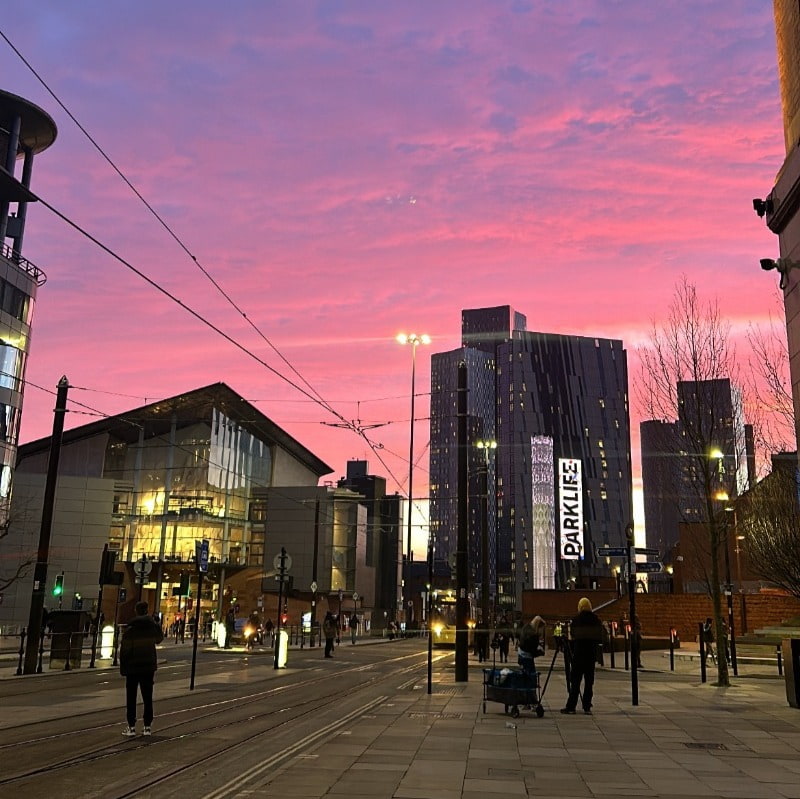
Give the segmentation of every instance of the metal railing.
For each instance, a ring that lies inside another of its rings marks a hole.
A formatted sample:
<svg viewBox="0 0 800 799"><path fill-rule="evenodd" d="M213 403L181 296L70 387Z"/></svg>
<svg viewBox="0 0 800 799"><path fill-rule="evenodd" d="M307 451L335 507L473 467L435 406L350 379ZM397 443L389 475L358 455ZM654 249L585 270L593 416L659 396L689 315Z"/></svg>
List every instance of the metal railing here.
<svg viewBox="0 0 800 799"><path fill-rule="evenodd" d="M47 278L46 274L38 267L23 257L9 245L4 242L2 244L2 254L6 259L14 264L31 277L36 282L37 286L41 286L46 282Z"/></svg>

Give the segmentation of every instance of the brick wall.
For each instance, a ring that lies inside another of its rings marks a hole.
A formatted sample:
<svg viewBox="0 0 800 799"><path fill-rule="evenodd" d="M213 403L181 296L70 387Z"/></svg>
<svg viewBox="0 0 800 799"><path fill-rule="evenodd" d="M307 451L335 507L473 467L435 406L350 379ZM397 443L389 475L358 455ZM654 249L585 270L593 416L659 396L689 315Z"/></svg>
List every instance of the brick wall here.
<svg viewBox="0 0 800 799"><path fill-rule="evenodd" d="M701 594L636 594L636 607L644 636L668 637L670 628L674 627L682 641L695 641L700 623L713 613L711 598ZM578 600L585 595L590 600L594 609L610 601L607 605L596 612L604 621L619 620L629 609L628 596L617 599L615 592L599 591L524 591L523 596L523 616L526 621L534 615L540 615L549 622L570 618L576 614ZM760 628L779 625L783 620L800 616L800 600L789 596L762 594L734 595L734 623L737 636ZM741 599L745 603L746 631L742 623ZM727 602L723 596L723 615L727 617Z"/></svg>

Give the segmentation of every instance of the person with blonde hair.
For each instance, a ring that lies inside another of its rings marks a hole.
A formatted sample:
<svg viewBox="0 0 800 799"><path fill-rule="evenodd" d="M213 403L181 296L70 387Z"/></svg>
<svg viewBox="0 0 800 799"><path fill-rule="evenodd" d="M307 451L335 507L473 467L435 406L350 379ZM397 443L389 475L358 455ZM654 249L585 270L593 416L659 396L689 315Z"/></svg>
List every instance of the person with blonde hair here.
<svg viewBox="0 0 800 799"><path fill-rule="evenodd" d="M541 616L537 615L523 627L520 633L518 648L518 662L524 671L531 673L535 671L534 659L544 653L545 623Z"/></svg>
<svg viewBox="0 0 800 799"><path fill-rule="evenodd" d="M578 615L573 618L570 627L570 655L569 694L566 705L560 712L564 714L574 714L581 694L581 683L583 683L582 704L584 713L588 715L592 713L593 690L597 649L603 643L603 626L599 617L593 612L590 600L584 596L578 602Z"/></svg>

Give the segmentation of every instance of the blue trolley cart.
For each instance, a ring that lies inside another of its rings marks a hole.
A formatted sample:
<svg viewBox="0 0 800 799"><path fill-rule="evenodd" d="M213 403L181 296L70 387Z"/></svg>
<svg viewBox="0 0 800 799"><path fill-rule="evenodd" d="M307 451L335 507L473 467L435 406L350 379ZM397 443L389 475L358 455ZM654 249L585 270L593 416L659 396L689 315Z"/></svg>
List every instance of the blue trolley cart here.
<svg viewBox="0 0 800 799"><path fill-rule="evenodd" d="M520 706L532 708L537 717L541 718L544 714L544 709L541 702L542 697L539 682L539 673L507 668L499 669L483 669L484 681L483 712L486 713L486 701L497 702L503 704L506 712L516 719L520 714Z"/></svg>

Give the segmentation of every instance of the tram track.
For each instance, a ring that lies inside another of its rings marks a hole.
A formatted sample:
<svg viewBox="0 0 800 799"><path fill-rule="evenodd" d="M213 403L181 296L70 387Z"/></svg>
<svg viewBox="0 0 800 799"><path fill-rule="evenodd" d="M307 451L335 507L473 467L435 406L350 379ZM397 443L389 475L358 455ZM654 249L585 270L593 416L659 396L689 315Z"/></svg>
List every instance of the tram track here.
<svg viewBox="0 0 800 799"><path fill-rule="evenodd" d="M331 675L327 673L287 683L265 690L202 705L159 713L159 734L149 739L138 738L95 747L74 756L52 761L13 773L7 770L0 780L0 786L16 785L38 777L77 768L101 761L128 755L142 749L166 745L244 724L262 726L243 740L238 739L189 762L168 768L165 772L132 789L127 789L118 794L119 799L139 793L233 750L256 737L272 734L284 727L341 702L341 697L337 691L326 697L291 699L288 693L298 690L308 693L308 687L329 682ZM354 665L336 672L337 680L356 675L362 677L358 688L364 688L419 670L422 665L419 652L395 657L381 664L398 663L393 669L372 673L374 666ZM91 725L74 730L34 737L0 746L11 755L13 750L34 746L40 751L48 744L61 738L88 734L119 726L117 721L107 724ZM285 695L289 701L283 706L253 713L250 709L267 698ZM161 722L171 716L192 715L162 727ZM220 723L219 716L233 713L234 717ZM104 799L111 799L108 790L103 790ZM189 725L189 730L179 731Z"/></svg>

